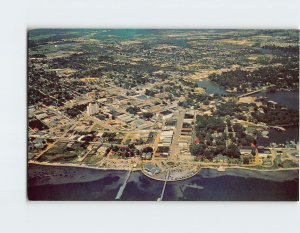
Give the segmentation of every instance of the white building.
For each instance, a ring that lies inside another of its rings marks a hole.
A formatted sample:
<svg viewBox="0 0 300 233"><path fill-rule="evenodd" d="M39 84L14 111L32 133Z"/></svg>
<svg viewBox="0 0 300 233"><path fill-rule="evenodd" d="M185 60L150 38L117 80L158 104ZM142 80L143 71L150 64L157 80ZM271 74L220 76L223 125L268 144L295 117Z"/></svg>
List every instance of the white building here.
<svg viewBox="0 0 300 233"><path fill-rule="evenodd" d="M160 140L159 145L168 146L170 146L172 142L174 132L170 130L171 131L163 131L160 135Z"/></svg>
<svg viewBox="0 0 300 233"><path fill-rule="evenodd" d="M89 103L89 105L87 107L87 115L90 116L94 115L98 113L99 113L99 107L97 103Z"/></svg>

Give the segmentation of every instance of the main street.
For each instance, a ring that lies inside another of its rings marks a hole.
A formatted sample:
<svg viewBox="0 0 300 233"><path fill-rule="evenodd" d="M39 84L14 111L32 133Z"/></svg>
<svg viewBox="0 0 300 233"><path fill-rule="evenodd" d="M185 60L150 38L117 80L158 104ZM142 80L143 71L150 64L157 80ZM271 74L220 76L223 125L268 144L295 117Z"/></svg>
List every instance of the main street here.
<svg viewBox="0 0 300 233"><path fill-rule="evenodd" d="M181 132L184 118L185 112L184 110L180 110L178 114L176 128L175 127L172 143L170 149L170 159L176 159L179 153L178 142Z"/></svg>

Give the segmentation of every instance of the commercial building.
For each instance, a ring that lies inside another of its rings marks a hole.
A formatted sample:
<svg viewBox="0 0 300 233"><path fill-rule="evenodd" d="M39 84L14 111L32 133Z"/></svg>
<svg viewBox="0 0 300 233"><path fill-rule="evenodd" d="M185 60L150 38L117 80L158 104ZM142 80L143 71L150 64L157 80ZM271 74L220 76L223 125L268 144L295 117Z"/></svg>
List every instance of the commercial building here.
<svg viewBox="0 0 300 233"><path fill-rule="evenodd" d="M159 144L161 145L161 144L165 146L170 146L170 145L172 141L174 132L170 130L168 131L162 131L162 132L160 136L160 140Z"/></svg>

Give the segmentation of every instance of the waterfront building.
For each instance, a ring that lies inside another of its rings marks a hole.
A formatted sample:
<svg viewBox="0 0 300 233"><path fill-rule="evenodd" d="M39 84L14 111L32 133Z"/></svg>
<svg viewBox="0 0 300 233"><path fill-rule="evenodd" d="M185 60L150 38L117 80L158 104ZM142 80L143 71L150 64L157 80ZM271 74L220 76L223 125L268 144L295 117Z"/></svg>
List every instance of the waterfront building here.
<svg viewBox="0 0 300 233"><path fill-rule="evenodd" d="M161 172L160 168L155 166L154 165L150 163L146 163L144 166L145 171L146 171L152 175L155 175Z"/></svg>

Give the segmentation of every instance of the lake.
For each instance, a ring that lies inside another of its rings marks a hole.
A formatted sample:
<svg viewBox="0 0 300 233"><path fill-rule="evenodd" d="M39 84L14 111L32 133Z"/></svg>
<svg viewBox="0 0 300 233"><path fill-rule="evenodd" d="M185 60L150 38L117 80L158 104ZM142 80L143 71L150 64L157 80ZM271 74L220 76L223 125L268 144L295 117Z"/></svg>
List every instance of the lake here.
<svg viewBox="0 0 300 233"><path fill-rule="evenodd" d="M260 97L267 97L269 100L274 101L283 106L286 106L287 108L296 109L296 110L299 109L299 91L277 91L274 93L264 92L260 92L253 95L253 96Z"/></svg>
<svg viewBox="0 0 300 233"><path fill-rule="evenodd" d="M259 146L270 146L270 143L274 142L278 144L284 144L293 140L295 140L297 143L299 140L299 128L297 127L284 127L287 129L284 131L278 131L274 129L270 129L269 132L269 138L258 137L258 139L257 141Z"/></svg>
<svg viewBox="0 0 300 233"><path fill-rule="evenodd" d="M298 110L299 108L299 91L278 91L274 93L264 92L262 92L254 94L253 96L260 97L267 97L269 100L274 101L281 105L291 109ZM297 126L295 127L284 127L287 129L284 131L278 131L274 129L270 129L269 134L269 138L261 138L263 137L258 138L258 144L261 145L265 146L269 146L271 142L274 142L278 144L284 143L288 141L294 140L299 141L299 127Z"/></svg>
<svg viewBox="0 0 300 233"><path fill-rule="evenodd" d="M299 91L278 91L274 93L262 92L254 94L251 96L262 97L267 97L269 100L274 101L283 106L293 109L298 110L299 108ZM269 146L272 141L278 144L284 143L288 141L294 140L299 141L299 127L286 127L286 131L281 132L273 129L271 129L269 134L269 138L265 138L261 137L258 138L258 145ZM207 93L210 94L228 95L228 93L223 89L216 84L208 80L203 80L198 83L199 87L205 88Z"/></svg>
<svg viewBox="0 0 300 233"><path fill-rule="evenodd" d="M198 87L204 88L205 89L207 94L215 94L224 95L228 95L228 93L223 89L216 84L208 80L202 80L198 82Z"/></svg>
<svg viewBox="0 0 300 233"><path fill-rule="evenodd" d="M264 92L260 92L252 95L252 96L261 97L267 97L269 100L277 102L279 104L288 108L295 109L299 109L299 91L277 91L274 93ZM228 95L229 93L227 92L222 88L216 84L208 80L202 80L198 82L198 86L204 88L208 94Z"/></svg>

